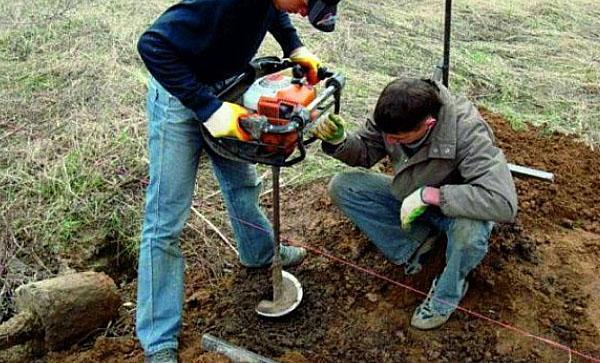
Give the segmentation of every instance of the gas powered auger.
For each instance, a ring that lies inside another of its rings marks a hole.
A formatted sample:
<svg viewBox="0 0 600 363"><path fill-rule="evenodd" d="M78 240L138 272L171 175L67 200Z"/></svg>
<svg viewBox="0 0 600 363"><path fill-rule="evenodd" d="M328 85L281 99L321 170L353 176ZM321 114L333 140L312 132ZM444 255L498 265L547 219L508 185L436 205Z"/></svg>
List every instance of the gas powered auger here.
<svg viewBox="0 0 600 363"><path fill-rule="evenodd" d="M283 270L279 253L280 237L280 198L279 183L280 167L292 166L306 158L306 146L317 139L307 134L332 107L335 114L340 112L341 91L345 84L345 79L341 74L330 72L324 68L319 69L319 79L325 82L325 89L317 95L317 89L306 83L303 69L288 60L282 60L276 57L267 57L254 60L246 72L227 81L218 95L221 100L232 102L242 102L243 106L255 113L240 120L240 126L247 134L248 140L243 141L233 138L213 138L205 128L201 126L201 131L208 146L212 151L226 158L253 163L272 165L274 250L272 266L273 300L262 300L256 308L258 314L267 317L280 317L292 311L300 304L303 294L301 285L295 276ZM286 75L284 71L292 69L292 76Z"/></svg>
<svg viewBox="0 0 600 363"><path fill-rule="evenodd" d="M237 102L255 113L243 118L240 122L242 129L249 135L249 140L243 141L233 138L213 138L205 128L201 128L204 137L210 149L222 156L231 159L253 163L257 163L275 166L291 166L303 160L306 155L305 146L316 140L308 135L308 130L314 127L319 118L332 108L335 113L339 113L341 92L346 80L341 74L330 72L324 68L319 69L319 78L325 82L325 89L317 95L316 87L306 84L303 69L288 60L282 60L276 57L265 57L253 60L246 72L225 82L224 89L217 94L222 101ZM292 76L286 75L284 70L292 69Z"/></svg>

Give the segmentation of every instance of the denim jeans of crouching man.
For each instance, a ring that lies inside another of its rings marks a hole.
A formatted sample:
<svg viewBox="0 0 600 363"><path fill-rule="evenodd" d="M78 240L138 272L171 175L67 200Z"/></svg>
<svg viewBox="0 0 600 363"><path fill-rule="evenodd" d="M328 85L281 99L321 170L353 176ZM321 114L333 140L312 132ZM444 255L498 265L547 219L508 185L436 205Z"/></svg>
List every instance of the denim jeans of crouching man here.
<svg viewBox="0 0 600 363"><path fill-rule="evenodd" d="M390 193L392 178L386 175L359 171L339 173L331 180L329 188L332 199L390 261L400 265L405 264L422 242L426 239L433 229L445 233L447 237L446 260L445 268L439 277L434 295L433 308L435 312L444 315L454 310L461 299L463 285L467 274L479 264L487 252L488 242L493 226L493 222L460 218L445 217L440 211L431 208L414 222L409 232L400 227L400 211L401 203Z"/></svg>

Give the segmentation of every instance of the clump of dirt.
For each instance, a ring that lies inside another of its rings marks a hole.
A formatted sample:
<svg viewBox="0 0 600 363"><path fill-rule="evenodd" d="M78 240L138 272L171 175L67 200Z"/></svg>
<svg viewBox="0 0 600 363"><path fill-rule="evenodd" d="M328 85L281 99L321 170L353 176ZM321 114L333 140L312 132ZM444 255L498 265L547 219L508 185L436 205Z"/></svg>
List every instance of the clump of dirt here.
<svg viewBox="0 0 600 363"><path fill-rule="evenodd" d="M200 349L200 338L206 331L257 353L285 362L368 362L432 361L493 362L570 361L569 353L462 311L455 313L446 325L437 330L424 332L410 328L410 318L422 295L319 254L315 254L291 271L301 282L305 293L304 300L297 310L285 318L270 320L258 317L254 309L261 299L270 298L271 287L269 271L236 268L216 286L208 286L190 270L188 285L207 287L189 291L181 340L183 361L217 361L215 356L208 356ZM554 172L555 183L517 177L520 210L516 223L497 225L492 235L489 253L473 274L469 292L461 304L464 308L568 346L590 356L600 357L600 284L597 277L600 270L600 154L569 136L557 134L543 134L535 128L522 132L513 131L501 117L484 111L484 116L493 126L499 143L510 162ZM440 240L425 269L415 276L406 276L402 267L389 263L331 203L327 196L326 180L284 191L282 205L283 237L290 243L303 243L426 293L434 276L443 269L444 241ZM130 338L100 338L92 348L75 347L72 351L48 356L48 361L86 362L90 361L127 362L140 361L142 356L139 346Z"/></svg>

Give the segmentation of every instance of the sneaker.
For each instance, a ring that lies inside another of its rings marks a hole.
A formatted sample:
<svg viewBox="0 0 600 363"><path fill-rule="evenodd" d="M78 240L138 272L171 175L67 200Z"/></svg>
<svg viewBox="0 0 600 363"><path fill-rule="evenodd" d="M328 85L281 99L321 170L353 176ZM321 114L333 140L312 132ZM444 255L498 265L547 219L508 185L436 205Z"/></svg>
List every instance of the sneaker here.
<svg viewBox="0 0 600 363"><path fill-rule="evenodd" d="M178 361L177 354L176 350L172 349L163 349L165 350L161 350L156 353L151 355L152 356L147 356L145 362L148 363L177 363Z"/></svg>
<svg viewBox="0 0 600 363"><path fill-rule="evenodd" d="M438 234L434 234L426 238L426 239L417 249L406 263L404 269L406 275L412 275L416 274L421 271L424 263L426 259L427 255L433 248L435 243L439 236Z"/></svg>
<svg viewBox="0 0 600 363"><path fill-rule="evenodd" d="M290 246L284 245L280 245L280 254L283 267L288 267L297 265L301 263L305 257L307 253L306 249L301 247Z"/></svg>
<svg viewBox="0 0 600 363"><path fill-rule="evenodd" d="M447 322L454 309L446 314L440 314L434 311L432 306L433 300L432 298L437 284L437 278L434 280L426 298L421 305L416 308L411 320L411 326L423 330L433 329L439 327ZM468 289L468 281L464 280L461 301Z"/></svg>

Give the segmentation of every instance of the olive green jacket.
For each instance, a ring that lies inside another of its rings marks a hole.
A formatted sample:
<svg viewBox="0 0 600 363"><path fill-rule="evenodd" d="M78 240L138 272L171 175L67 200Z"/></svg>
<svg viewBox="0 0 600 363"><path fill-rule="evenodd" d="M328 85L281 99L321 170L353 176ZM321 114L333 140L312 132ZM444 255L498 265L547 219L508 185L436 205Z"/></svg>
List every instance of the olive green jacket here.
<svg viewBox="0 0 600 363"><path fill-rule="evenodd" d="M471 102L464 97L453 97L441 83L436 82L439 89L442 107L437 117L437 122L427 140L412 157L408 156L401 145L388 143L372 121L368 119L364 126L355 133L348 133L347 139L336 147L323 143L323 150L327 153L351 166L370 168L383 158L389 155L393 163L394 174L391 192L398 200L402 200L417 189L423 186L440 187L440 207L443 214L449 217L465 218L501 222L513 221L517 212L517 197L514 183L503 152L496 146L492 130Z"/></svg>

